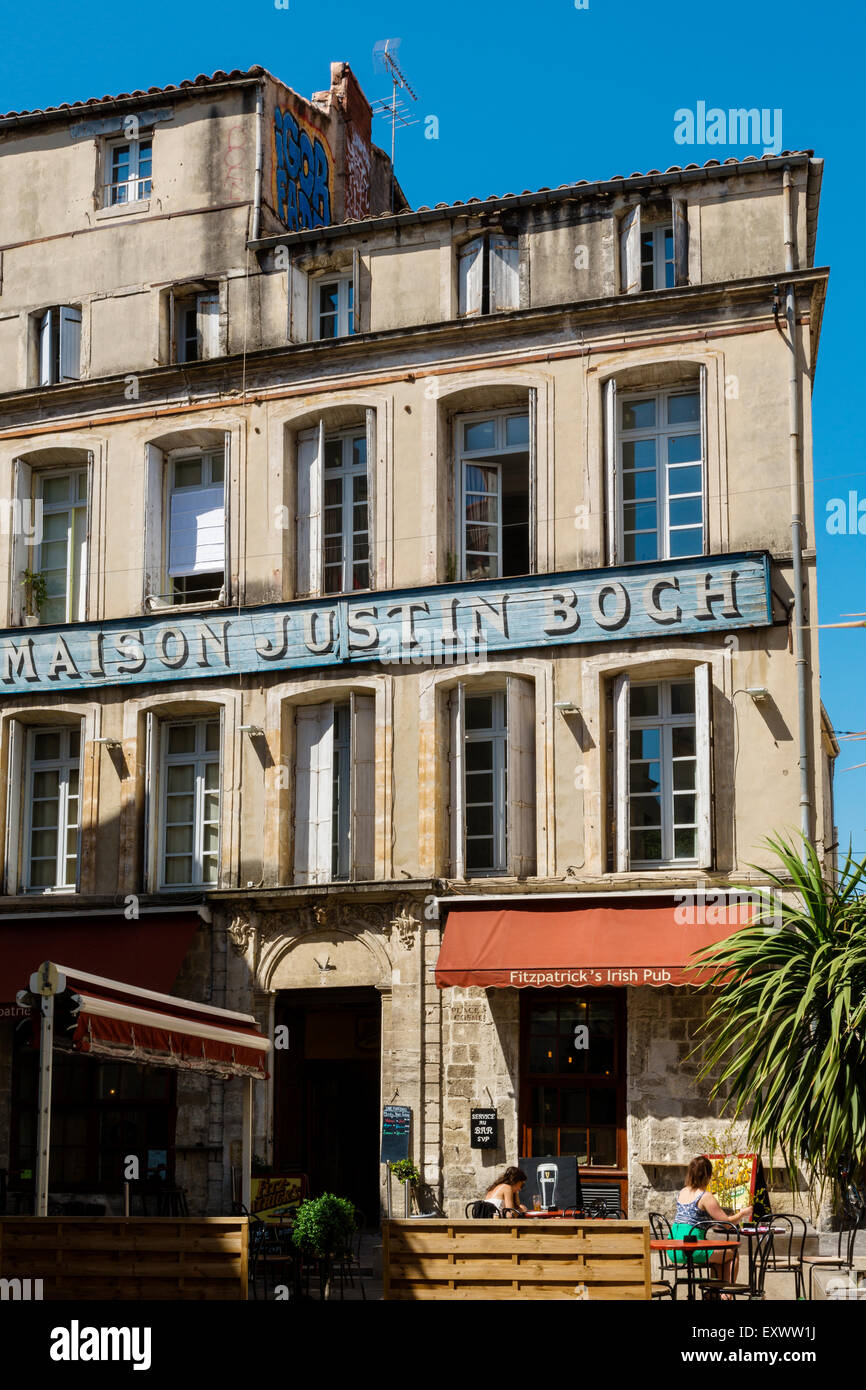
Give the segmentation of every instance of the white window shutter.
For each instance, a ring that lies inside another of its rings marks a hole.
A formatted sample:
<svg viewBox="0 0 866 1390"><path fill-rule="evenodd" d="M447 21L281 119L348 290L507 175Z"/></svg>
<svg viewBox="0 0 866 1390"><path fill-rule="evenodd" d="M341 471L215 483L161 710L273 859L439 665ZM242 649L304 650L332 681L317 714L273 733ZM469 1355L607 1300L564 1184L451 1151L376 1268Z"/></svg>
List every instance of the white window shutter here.
<svg viewBox="0 0 866 1390"><path fill-rule="evenodd" d="M614 685L613 707L614 711L614 777L616 838L615 855L615 867L617 872L628 871L630 861L629 810L629 695L630 683L628 673L623 673L616 678Z"/></svg>
<svg viewBox="0 0 866 1390"><path fill-rule="evenodd" d="M158 720L154 712L148 712L146 716L144 788L143 870L142 875L144 892L154 892L159 880L159 867L157 861L159 839L158 826L160 799L159 793Z"/></svg>
<svg viewBox="0 0 866 1390"><path fill-rule="evenodd" d="M620 502L621 474L618 465L617 422L617 396L615 379L611 379L604 384L604 414L607 544L608 565L619 564L619 540L621 525L621 506Z"/></svg>
<svg viewBox="0 0 866 1390"><path fill-rule="evenodd" d="M51 384L51 310L47 310L41 318L39 332L39 385Z"/></svg>
<svg viewBox="0 0 866 1390"><path fill-rule="evenodd" d="M322 517L324 461L324 422L320 421L316 430L299 435L297 446L297 556L298 596L318 594L321 590L322 574Z"/></svg>
<svg viewBox="0 0 866 1390"><path fill-rule="evenodd" d="M702 554L709 554L709 505L708 482L708 418L707 414L708 392L708 374L706 364L701 364L699 369L700 401L702 492Z"/></svg>
<svg viewBox="0 0 866 1390"><path fill-rule="evenodd" d="M144 602L165 603L163 591L163 565L164 485L165 461L162 451L149 443L146 447L145 470L144 526Z"/></svg>
<svg viewBox="0 0 866 1390"><path fill-rule="evenodd" d="M289 282L288 295L289 303L289 341L298 343L307 341L309 334L309 277L293 259L290 263L288 272Z"/></svg>
<svg viewBox="0 0 866 1390"><path fill-rule="evenodd" d="M25 569L34 568L36 546L26 544L23 526L15 527L11 543L12 563L11 621L13 625L21 625L26 609L26 597L22 580ZM33 480L31 467L19 458L15 458L13 468L13 494L22 514L26 503L33 507ZM35 514L31 509L29 519L31 531L35 522Z"/></svg>
<svg viewBox="0 0 866 1390"><path fill-rule="evenodd" d="M353 333L360 333L360 251L356 246L353 250L352 273L352 301L353 323Z"/></svg>
<svg viewBox="0 0 866 1390"><path fill-rule="evenodd" d="M298 708L296 712L296 737L294 879L296 884L316 884L330 881L332 858L333 755L334 705L328 702L317 706Z"/></svg>
<svg viewBox="0 0 866 1390"><path fill-rule="evenodd" d="M197 296L197 326L200 348L200 357L204 359L220 356L219 329L219 317L220 303L218 291Z"/></svg>
<svg viewBox="0 0 866 1390"><path fill-rule="evenodd" d="M78 380L80 375L81 310L61 306L60 311L60 369L59 376L61 381Z"/></svg>
<svg viewBox="0 0 866 1390"><path fill-rule="evenodd" d="M378 559L376 543L377 454L377 412L375 408L367 408L365 417L366 429L367 481L368 540L369 546L369 588L377 588L377 575Z"/></svg>
<svg viewBox="0 0 866 1390"><path fill-rule="evenodd" d="M519 308L519 251L517 239L493 235L490 239L490 312L498 312Z"/></svg>
<svg viewBox="0 0 866 1390"><path fill-rule="evenodd" d="M94 463L94 454L88 451L86 473L86 506L84 534L80 558L80 589L79 610L76 616L79 622L87 619L89 608L89 573L92 539L92 506Z"/></svg>
<svg viewBox="0 0 866 1390"><path fill-rule="evenodd" d="M712 711L712 689L711 668L708 663L702 663L695 668L695 710L697 758L696 773L698 829L697 838L699 867L712 868L712 778L711 733Z"/></svg>
<svg viewBox="0 0 866 1390"><path fill-rule="evenodd" d="M465 877L465 687L461 682L452 691L450 697L450 772L451 786L450 809L451 877L461 879Z"/></svg>
<svg viewBox="0 0 866 1390"><path fill-rule="evenodd" d="M168 576L213 572L224 569L225 545L224 485L218 485L172 492L170 504L169 559Z"/></svg>
<svg viewBox="0 0 866 1390"><path fill-rule="evenodd" d="M535 788L535 691L533 681L518 677L508 677L506 685L507 731L507 805L506 826L508 875L523 878L535 872L535 821L536 817Z"/></svg>
<svg viewBox="0 0 866 1390"><path fill-rule="evenodd" d="M687 204L683 199L673 198L672 203L672 215L674 258L674 285L685 285L689 283L688 248L688 211Z"/></svg>
<svg viewBox="0 0 866 1390"><path fill-rule="evenodd" d="M641 220L640 205L636 205L625 214L620 225L621 283L622 293L639 293L641 286Z"/></svg>
<svg viewBox="0 0 866 1390"><path fill-rule="evenodd" d="M375 701L372 695L351 693L350 698L351 731L350 736L351 771L351 875L354 880L368 881L375 877Z"/></svg>
<svg viewBox="0 0 866 1390"><path fill-rule="evenodd" d="M530 388L528 394L529 447L529 573L537 573L538 533L538 509L537 505L538 489L538 393L536 388Z"/></svg>
<svg viewBox="0 0 866 1390"><path fill-rule="evenodd" d="M224 527L223 570L223 586L222 601L230 604L232 595L231 544L231 500L232 440L231 431L227 430L224 433L223 472L223 505Z"/></svg>
<svg viewBox="0 0 866 1390"><path fill-rule="evenodd" d="M21 814L23 794L23 755L25 739L25 729L19 720L11 719L7 721L8 739L6 815L4 861L4 890L7 895L18 893L20 887L19 870L21 847Z"/></svg>
<svg viewBox="0 0 866 1390"><path fill-rule="evenodd" d="M483 238L476 238L460 248L458 256L458 312L460 316L470 316L480 314L482 309L483 281L483 255L484 245Z"/></svg>

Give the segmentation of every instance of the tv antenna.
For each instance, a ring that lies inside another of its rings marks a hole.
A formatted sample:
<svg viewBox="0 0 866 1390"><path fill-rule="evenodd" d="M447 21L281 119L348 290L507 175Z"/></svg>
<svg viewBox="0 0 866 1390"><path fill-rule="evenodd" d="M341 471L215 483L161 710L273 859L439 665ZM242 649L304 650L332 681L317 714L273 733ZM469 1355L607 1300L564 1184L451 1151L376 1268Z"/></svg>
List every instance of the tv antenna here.
<svg viewBox="0 0 866 1390"><path fill-rule="evenodd" d="M396 54L401 42L401 38L389 38L376 44L374 48L374 64L389 74L393 85L391 97L377 101L372 106L373 115L391 116L391 212L394 213L396 179L394 168L397 125L409 126L419 121L411 115L411 109L399 94L401 88L414 103L418 98L397 61Z"/></svg>

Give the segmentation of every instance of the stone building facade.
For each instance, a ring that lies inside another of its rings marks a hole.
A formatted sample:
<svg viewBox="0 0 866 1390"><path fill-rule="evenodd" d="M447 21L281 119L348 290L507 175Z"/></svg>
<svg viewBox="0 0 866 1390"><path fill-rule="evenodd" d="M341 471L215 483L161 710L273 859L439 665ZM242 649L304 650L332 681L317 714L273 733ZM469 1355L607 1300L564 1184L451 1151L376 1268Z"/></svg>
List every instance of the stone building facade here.
<svg viewBox="0 0 866 1390"><path fill-rule="evenodd" d="M833 735L821 714L816 643L806 633L805 721L798 711L795 591L801 569L804 623L816 622L809 399L827 272L813 265L821 163L803 151L411 211L370 135L369 108L347 65L333 64L330 90L304 102L262 69L0 120L0 346L0 624L4 968L0 1028L0 1163L23 1194L32 1160L32 1061L12 1001L42 958L253 1015L276 1042L270 1079L255 1088L254 1151L278 1172L306 1172L312 1189L346 1191L369 1216L387 1198L378 1145L383 1104L411 1107L411 1151L442 1207L455 1214L507 1160L543 1153L577 1156L585 1189L644 1212L716 1125L693 1052L704 1003L687 979L675 895L755 883L767 831L801 825L831 860ZM121 1153L160 1154L195 1211L226 1211L239 1158L240 1087L184 1074L154 1082L73 1058L59 1103L54 1193L98 1192L117 1203ZM470 1110L497 1110L497 1149L471 1148ZM519 954L460 955L484 935L482 916ZM803 531L791 542L790 403Z"/></svg>

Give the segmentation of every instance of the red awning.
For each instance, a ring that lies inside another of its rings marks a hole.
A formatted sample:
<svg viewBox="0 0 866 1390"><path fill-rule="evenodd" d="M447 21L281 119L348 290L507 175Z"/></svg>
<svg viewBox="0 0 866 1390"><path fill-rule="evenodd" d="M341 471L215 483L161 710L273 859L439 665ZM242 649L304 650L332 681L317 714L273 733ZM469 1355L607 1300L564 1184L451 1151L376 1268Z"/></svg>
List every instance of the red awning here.
<svg viewBox="0 0 866 1390"><path fill-rule="evenodd" d="M223 1077L248 1076L263 1080L268 1075L265 1065L270 1043L259 1031L254 1017L142 989L57 964L57 968L66 978L66 994L59 996L58 1034L63 1032L62 1018L72 1016L72 1045L79 1051L110 1058L199 1071Z"/></svg>
<svg viewBox="0 0 866 1390"><path fill-rule="evenodd" d="M685 911L671 896L665 897L590 899L578 905L544 901L530 907L488 909L453 906L448 913L435 977L438 987L465 986L526 988L696 984L709 977L688 964L693 953L728 936L751 917L751 905L737 902L691 909L696 922L679 922Z"/></svg>
<svg viewBox="0 0 866 1390"><path fill-rule="evenodd" d="M157 913L142 913L138 919L128 920L120 912L103 915L41 915L0 922L0 1003L12 1004L40 961L75 959L80 970L122 979L137 987L167 992L171 989L202 918L195 911Z"/></svg>

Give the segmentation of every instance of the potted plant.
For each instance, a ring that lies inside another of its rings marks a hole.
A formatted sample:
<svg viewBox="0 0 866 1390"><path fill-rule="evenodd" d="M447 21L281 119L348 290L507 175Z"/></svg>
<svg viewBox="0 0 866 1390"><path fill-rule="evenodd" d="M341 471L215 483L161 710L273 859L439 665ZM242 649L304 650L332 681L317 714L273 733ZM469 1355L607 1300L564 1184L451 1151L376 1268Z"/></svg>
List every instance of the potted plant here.
<svg viewBox="0 0 866 1390"><path fill-rule="evenodd" d="M39 623L40 611L47 600L47 584L44 574L40 572L34 572L28 568L24 570L20 581L25 590L25 597L26 611L24 617L24 624L31 627Z"/></svg>
<svg viewBox="0 0 866 1390"><path fill-rule="evenodd" d="M320 1292L324 1299L329 1298L332 1265L349 1252L353 1235L357 1228L355 1208L350 1200L326 1193L318 1197L305 1200L298 1209L292 1231L292 1240L299 1252L306 1257L315 1259L319 1262Z"/></svg>

